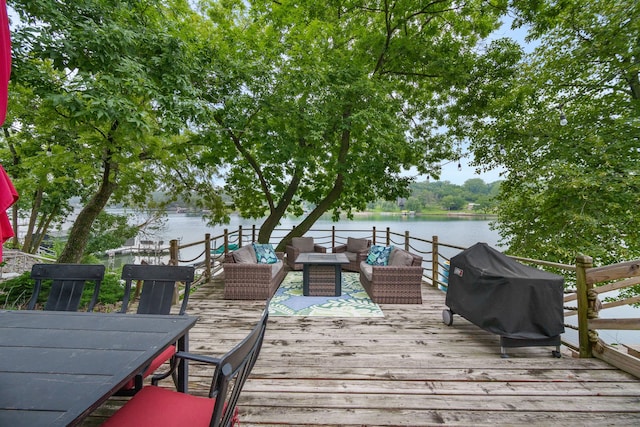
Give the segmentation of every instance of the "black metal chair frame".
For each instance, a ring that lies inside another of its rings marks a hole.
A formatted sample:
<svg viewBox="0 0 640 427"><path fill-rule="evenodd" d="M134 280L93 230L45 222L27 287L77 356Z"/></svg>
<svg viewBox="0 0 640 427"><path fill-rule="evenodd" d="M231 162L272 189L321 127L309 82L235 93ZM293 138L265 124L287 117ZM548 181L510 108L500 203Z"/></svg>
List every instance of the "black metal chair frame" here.
<svg viewBox="0 0 640 427"><path fill-rule="evenodd" d="M190 291L195 275L194 267L186 266L156 265L144 264L126 264L123 268L121 277L125 282L125 291L120 312L126 313L132 300L131 294L134 283L143 282L136 314L165 315L170 314L175 292L177 291L177 282L183 282L185 287L182 303L178 315L184 315L187 307ZM124 388L116 393L120 395L133 395L143 387L144 371L135 377L133 390ZM174 382L177 380L175 370L177 363L175 356L170 359L170 368L168 373L173 375Z"/></svg>
<svg viewBox="0 0 640 427"><path fill-rule="evenodd" d="M92 282L94 288L93 293L87 308L89 312L93 310L98 300L101 285L105 271L105 266L101 264L33 264L30 277L35 281L34 290L26 309L34 310L42 287L43 280L52 280L51 288L44 307L48 311L77 311L79 307L81 298L88 282Z"/></svg>
<svg viewBox="0 0 640 427"><path fill-rule="evenodd" d="M237 415L237 405L241 391L255 364L259 355L264 338L268 319L268 309L265 309L260 320L248 335L232 349L220 358L211 357L187 352L178 352L175 357L198 363L215 365L208 396L215 399L209 425L214 427L225 426L230 426ZM146 405L139 399L147 399L141 394L135 396L120 409L125 411L128 405L135 405L131 408L138 408ZM169 372L162 375L152 376L152 387L157 386L158 382L172 374ZM118 420L118 411L113 417L113 423L117 426L122 419ZM132 409L137 416L144 417L140 412ZM170 393L180 393L175 390Z"/></svg>

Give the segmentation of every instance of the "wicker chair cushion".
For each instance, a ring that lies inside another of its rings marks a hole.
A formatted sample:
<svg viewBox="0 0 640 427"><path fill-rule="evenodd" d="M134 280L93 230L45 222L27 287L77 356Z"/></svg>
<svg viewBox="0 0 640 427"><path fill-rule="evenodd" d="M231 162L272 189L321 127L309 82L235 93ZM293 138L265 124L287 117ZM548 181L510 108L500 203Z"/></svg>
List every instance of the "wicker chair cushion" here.
<svg viewBox="0 0 640 427"><path fill-rule="evenodd" d="M391 252L388 265L399 266L411 266L413 262L413 256L409 253L403 250L397 249L399 248L394 248Z"/></svg>
<svg viewBox="0 0 640 427"><path fill-rule="evenodd" d="M364 275L369 282L372 280L373 268L373 266L367 263L365 262L367 261L362 261L360 264L360 273Z"/></svg>
<svg viewBox="0 0 640 427"><path fill-rule="evenodd" d="M236 263L244 263L253 264L257 263L257 257L252 245L247 245L233 252L233 258Z"/></svg>
<svg viewBox="0 0 640 427"><path fill-rule="evenodd" d="M271 266L272 266L271 271L271 275L272 279L276 277L284 267L283 265L283 261L282 260L278 260L276 263L272 263Z"/></svg>
<svg viewBox="0 0 640 427"><path fill-rule="evenodd" d="M313 237L292 237L291 243L294 248L298 249L300 253L305 253L314 252L314 242Z"/></svg>
<svg viewBox="0 0 640 427"><path fill-rule="evenodd" d="M358 238L354 238L348 237L347 240L347 252L359 252L359 251L367 249L368 245L368 240L366 239Z"/></svg>

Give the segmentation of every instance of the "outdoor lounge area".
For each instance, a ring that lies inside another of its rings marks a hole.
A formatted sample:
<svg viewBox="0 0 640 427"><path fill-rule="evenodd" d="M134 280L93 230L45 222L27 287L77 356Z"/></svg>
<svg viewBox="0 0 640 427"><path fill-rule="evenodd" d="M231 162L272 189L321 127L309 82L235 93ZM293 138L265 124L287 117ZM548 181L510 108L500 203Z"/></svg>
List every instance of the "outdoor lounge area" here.
<svg viewBox="0 0 640 427"><path fill-rule="evenodd" d="M634 425L640 423L640 380L597 359L575 359L565 347L561 358L553 358L548 347L511 348L508 359L500 359L499 338L458 317L453 328L443 324L441 313L445 305L445 294L431 287L422 285L422 304L381 304L385 317L369 318L300 317L270 317L260 356L240 396L239 405L240 422L243 427L295 425L322 426L541 425ZM222 282L212 282L192 293L187 313L200 318L189 334L191 351L208 354L223 354L242 338L258 320L264 308L265 301L224 300ZM98 426L128 398L114 397L87 418L82 426ZM193 364L189 367L189 392L202 395L207 394L210 377Z"/></svg>

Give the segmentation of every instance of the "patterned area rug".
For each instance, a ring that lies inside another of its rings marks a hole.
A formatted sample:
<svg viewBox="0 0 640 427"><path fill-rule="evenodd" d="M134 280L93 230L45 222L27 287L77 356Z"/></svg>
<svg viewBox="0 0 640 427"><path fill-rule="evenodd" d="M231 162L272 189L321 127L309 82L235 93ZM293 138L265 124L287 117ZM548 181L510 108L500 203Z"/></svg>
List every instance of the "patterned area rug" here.
<svg viewBox="0 0 640 427"><path fill-rule="evenodd" d="M302 287L302 272L289 272L271 300L269 307L269 316L312 316L335 317L385 317L379 306L371 300L359 281L358 273L342 272L342 296L303 296Z"/></svg>

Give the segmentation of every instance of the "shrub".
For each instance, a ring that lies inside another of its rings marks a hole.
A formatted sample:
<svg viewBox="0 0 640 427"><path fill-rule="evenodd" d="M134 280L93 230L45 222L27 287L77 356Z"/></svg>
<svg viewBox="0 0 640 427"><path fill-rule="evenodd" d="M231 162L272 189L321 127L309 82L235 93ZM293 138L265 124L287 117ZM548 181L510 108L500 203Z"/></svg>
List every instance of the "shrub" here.
<svg viewBox="0 0 640 427"><path fill-rule="evenodd" d="M25 308L32 294L34 282L30 277L30 272L26 272L21 275L4 281L0 283L0 295L2 298L0 304L3 308L10 309L20 309Z"/></svg>
<svg viewBox="0 0 640 427"><path fill-rule="evenodd" d="M19 276L0 283L0 295L2 298L0 304L3 308L14 309L24 309L32 295L35 281L31 279L31 272L26 272ZM101 286L97 304L101 306L103 310L109 311L114 308L116 304L122 300L124 293L124 288L117 273L108 272L106 273ZM43 280L42 287L38 299L37 304L41 306L46 302L51 286L51 280ZM88 287L84 292L80 304L80 311L85 310L88 303L92 296L93 291L92 287Z"/></svg>

